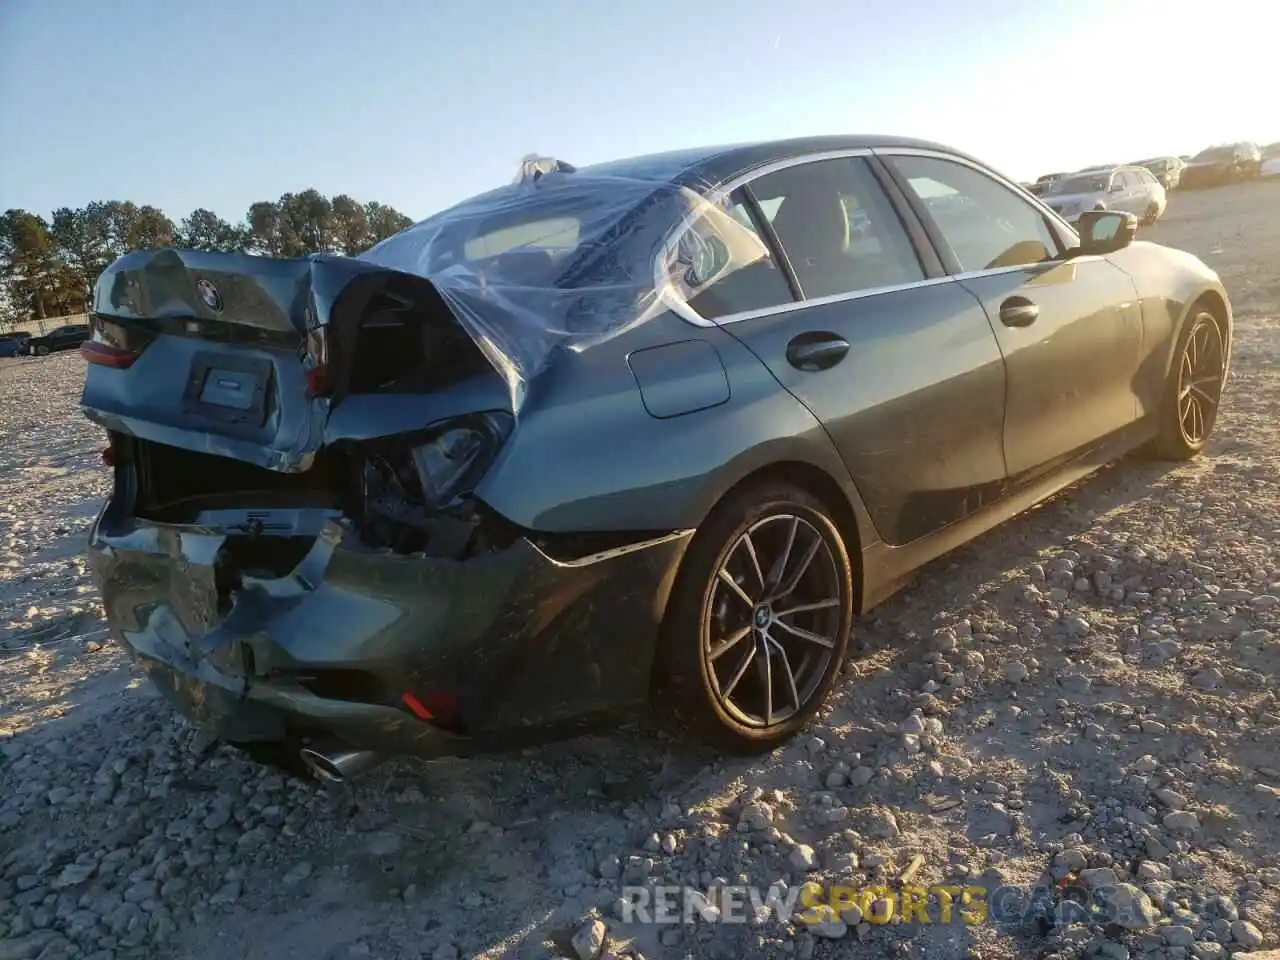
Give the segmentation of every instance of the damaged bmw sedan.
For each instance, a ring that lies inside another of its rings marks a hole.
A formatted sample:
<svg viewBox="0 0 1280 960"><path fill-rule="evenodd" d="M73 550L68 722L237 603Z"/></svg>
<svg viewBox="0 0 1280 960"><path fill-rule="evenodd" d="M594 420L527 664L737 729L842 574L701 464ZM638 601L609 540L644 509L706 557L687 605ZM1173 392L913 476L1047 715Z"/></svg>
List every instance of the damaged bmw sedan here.
<svg viewBox="0 0 1280 960"><path fill-rule="evenodd" d="M384 241L363 256L285 259L164 249L125 255L96 286L82 408L107 431L115 486L91 533L90 556L114 636L183 712L212 735L268 758L304 760L317 775L340 780L388 755L459 756L562 734L651 702L656 715L729 751L767 750L794 734L820 709L846 660L854 617L891 595L920 566L1138 446L1175 460L1196 456L1211 433L1227 371L1233 317L1220 279L1192 255L1135 240L1132 214L1090 211L1076 230L1015 184L970 157L936 144L892 138L834 137L672 153L583 167L530 157L515 182L464 202Z"/></svg>

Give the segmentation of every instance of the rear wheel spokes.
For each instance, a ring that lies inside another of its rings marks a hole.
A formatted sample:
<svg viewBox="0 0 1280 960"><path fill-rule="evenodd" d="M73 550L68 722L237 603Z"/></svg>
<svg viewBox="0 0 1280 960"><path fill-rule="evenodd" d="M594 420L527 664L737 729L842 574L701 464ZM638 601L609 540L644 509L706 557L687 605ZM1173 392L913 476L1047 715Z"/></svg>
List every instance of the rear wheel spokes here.
<svg viewBox="0 0 1280 960"><path fill-rule="evenodd" d="M789 719L809 706L826 676L844 621L844 586L829 539L807 519L791 514L778 514L755 522L727 551L712 588L703 651L707 679L722 707L737 721L749 726L769 727Z"/></svg>

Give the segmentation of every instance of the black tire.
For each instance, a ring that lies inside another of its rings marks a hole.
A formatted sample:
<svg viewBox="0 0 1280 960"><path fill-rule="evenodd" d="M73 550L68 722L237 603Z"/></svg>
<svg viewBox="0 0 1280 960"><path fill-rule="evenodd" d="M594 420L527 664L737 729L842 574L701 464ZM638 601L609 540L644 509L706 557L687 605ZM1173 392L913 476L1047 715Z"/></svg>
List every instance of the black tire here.
<svg viewBox="0 0 1280 960"><path fill-rule="evenodd" d="M49 354L49 347L44 345L38 345L33 352L37 356L45 356Z"/></svg>
<svg viewBox="0 0 1280 960"><path fill-rule="evenodd" d="M662 628L654 677L660 710L671 726L730 753L751 754L769 751L801 730L825 702L847 657L853 616L853 573L847 548L826 507L808 491L779 481L744 488L723 501L700 527L682 562ZM754 692L758 712L753 715L736 691L741 683ZM812 609L774 609L772 601L787 601L791 607ZM762 611L767 611L768 623L760 627ZM739 642L731 637L749 630Z"/></svg>
<svg viewBox="0 0 1280 960"><path fill-rule="evenodd" d="M1145 225L1152 225L1157 221L1160 212L1157 204L1150 204L1144 215L1142 222Z"/></svg>
<svg viewBox="0 0 1280 960"><path fill-rule="evenodd" d="M1203 451L1215 425L1225 378L1227 347L1221 328L1213 314L1202 305L1194 305L1190 318L1178 339L1159 414L1159 433L1150 448L1150 453L1159 459L1181 461L1193 459ZM1212 371L1216 364L1216 378Z"/></svg>

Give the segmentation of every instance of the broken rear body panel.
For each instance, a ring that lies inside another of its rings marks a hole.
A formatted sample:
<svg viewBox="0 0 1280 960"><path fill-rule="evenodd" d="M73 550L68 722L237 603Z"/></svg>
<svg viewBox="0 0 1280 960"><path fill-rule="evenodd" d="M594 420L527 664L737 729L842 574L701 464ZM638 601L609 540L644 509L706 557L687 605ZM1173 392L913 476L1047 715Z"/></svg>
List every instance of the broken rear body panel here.
<svg viewBox="0 0 1280 960"><path fill-rule="evenodd" d="M90 364L82 403L87 414L111 433L116 490L92 532L90 554L113 632L180 709L229 741L280 740L297 733L325 733L378 751L458 754L643 701L649 689L649 652L686 533L663 531L594 542L535 544L538 535L510 524L476 498L439 490L431 503L423 480L451 454L440 442L456 434L489 442L472 455L479 477L512 431L511 390L425 280L338 257L294 261L164 251L128 256L113 266L100 284L94 330L108 346L134 354L124 367ZM311 355L316 329L326 329L324 356ZM327 363L332 369L318 381L309 374Z"/></svg>
<svg viewBox="0 0 1280 960"><path fill-rule="evenodd" d="M686 542L678 535L616 556L578 564L556 562L524 538L467 560L395 556L369 550L341 523L328 519L294 566L225 581L217 558L242 535L131 520L115 503L105 511L94 533L91 556L114 634L181 711L228 741L283 740L289 735L332 734L369 750L425 756L458 755L558 733L566 724L643 701L649 685L649 659L639 654L649 648L661 612L654 607ZM427 718L404 702L406 692L433 714Z"/></svg>

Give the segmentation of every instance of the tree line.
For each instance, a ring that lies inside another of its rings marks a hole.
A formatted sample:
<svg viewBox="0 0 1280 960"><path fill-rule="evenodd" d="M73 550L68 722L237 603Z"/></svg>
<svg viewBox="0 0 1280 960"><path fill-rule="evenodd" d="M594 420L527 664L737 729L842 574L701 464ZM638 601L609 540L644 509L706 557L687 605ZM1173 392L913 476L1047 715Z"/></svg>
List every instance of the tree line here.
<svg viewBox="0 0 1280 960"><path fill-rule="evenodd" d="M234 224L201 207L176 224L157 207L125 201L97 201L80 208L58 208L49 219L22 209L8 209L0 219L0 299L5 319L12 323L85 312L97 276L116 258L134 250L171 246L210 251L247 252L279 257L297 257L320 251L354 256L412 224L410 218L391 207L375 201L363 204L344 194L329 198L311 189L252 204L243 223Z"/></svg>

